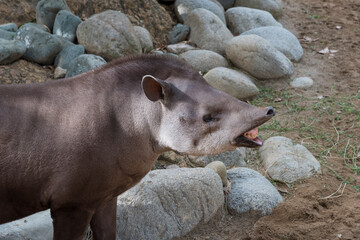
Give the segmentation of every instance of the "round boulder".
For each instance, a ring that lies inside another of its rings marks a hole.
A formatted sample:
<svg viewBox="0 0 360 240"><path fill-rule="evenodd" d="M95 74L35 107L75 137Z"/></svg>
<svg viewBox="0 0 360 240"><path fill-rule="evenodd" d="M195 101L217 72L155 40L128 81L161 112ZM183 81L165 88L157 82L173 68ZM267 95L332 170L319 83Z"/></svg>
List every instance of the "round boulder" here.
<svg viewBox="0 0 360 240"><path fill-rule="evenodd" d="M168 36L169 41L171 44L175 44L186 40L189 34L190 30L189 26L188 26L181 24L177 24L172 30Z"/></svg>
<svg viewBox="0 0 360 240"><path fill-rule="evenodd" d="M223 67L216 67L218 68L211 69L204 77L207 82L212 86L217 89L227 93L232 96L236 98L244 100L253 98L259 94L259 90L248 75L242 72L235 70Z"/></svg>
<svg viewBox="0 0 360 240"><path fill-rule="evenodd" d="M271 214L272 209L276 207L282 201L282 197L273 185L263 176L259 173L251 169L247 168L233 168L235 169L228 170L227 174L231 181L231 190L227 197L227 207L230 213L235 215L245 213L259 213L262 215L267 215Z"/></svg>
<svg viewBox="0 0 360 240"><path fill-rule="evenodd" d="M215 0L176 0L175 5L175 12L180 22L185 22L186 19L189 13L193 10L198 8L202 8L207 10L213 13L224 23L225 23L224 9L222 5L218 2Z"/></svg>
<svg viewBox="0 0 360 240"><path fill-rule="evenodd" d="M61 67L62 69L66 69L66 70L72 67L72 60L81 55L85 53L85 50L83 46L81 45L71 45L69 46L64 48L57 56L55 60L55 67Z"/></svg>
<svg viewBox="0 0 360 240"><path fill-rule="evenodd" d="M136 239L170 239L183 236L202 223L206 223L223 207L224 201L224 197L222 183L220 177L213 170L206 168L181 168L179 169L153 170L149 173L134 187L118 197L117 208L117 236L121 239L127 240Z"/></svg>
<svg viewBox="0 0 360 240"><path fill-rule="evenodd" d="M153 50L153 44L152 37L148 30L142 27L138 26L134 26L134 30L136 35L139 40L142 50L143 53L147 53Z"/></svg>
<svg viewBox="0 0 360 240"><path fill-rule="evenodd" d="M53 29L53 33L64 38L72 42L75 42L76 36L76 30L78 26L81 22L81 19L73 14L69 11L65 10L60 10L56 16Z"/></svg>
<svg viewBox="0 0 360 240"><path fill-rule="evenodd" d="M11 40L1 39L0 37L0 65L12 63L18 59L23 56L26 51L26 47L24 43L20 41L16 40Z"/></svg>
<svg viewBox="0 0 360 240"><path fill-rule="evenodd" d="M18 29L17 24L15 23L6 23L8 24L4 24L0 25L0 30L3 30L12 32L16 32Z"/></svg>
<svg viewBox="0 0 360 240"><path fill-rule="evenodd" d="M303 49L299 41L296 36L289 31L281 27L273 26L268 26L266 27L261 27L252 29L248 31L242 33L241 35L257 35L269 41L271 45L281 52L291 60L299 61L303 55Z"/></svg>
<svg viewBox="0 0 360 240"><path fill-rule="evenodd" d="M194 43L201 48L219 53L224 56L226 43L233 38L232 34L225 25L216 15L211 12L203 8L199 8L192 11L185 20L185 24L189 26L191 30L189 40Z"/></svg>
<svg viewBox="0 0 360 240"><path fill-rule="evenodd" d="M320 163L316 159L304 146L299 144L295 144L289 139L285 137L279 136L275 136L277 137L272 137L266 140L263 145L260 149L260 157L269 175L272 179L277 180L288 183L292 183L300 179L307 178L320 171Z"/></svg>
<svg viewBox="0 0 360 240"><path fill-rule="evenodd" d="M211 69L218 67L225 67L229 66L227 61L224 57L217 53L211 51L205 50L190 50L186 52L179 55L180 58L186 61L186 62L197 70L203 73L208 71Z"/></svg>
<svg viewBox="0 0 360 240"><path fill-rule="evenodd" d="M60 10L70 10L65 0L42 0L38 2L36 9L36 23L45 25L51 30L52 30L54 23L55 18L57 14Z"/></svg>
<svg viewBox="0 0 360 240"><path fill-rule="evenodd" d="M17 32L16 39L22 41L25 45L27 49L23 57L26 59L40 64L49 65L54 63L54 59L61 50L64 44L58 38L58 36L53 35L45 31L43 31L41 27L38 27L38 24L24 24Z"/></svg>
<svg viewBox="0 0 360 240"><path fill-rule="evenodd" d="M281 17L283 13L282 10L282 1L280 0L236 0L234 5L235 7L239 6L244 7L259 9L270 12L275 18L277 18Z"/></svg>
<svg viewBox="0 0 360 240"><path fill-rule="evenodd" d="M235 36L239 35L244 32L256 28L266 26L274 26L283 27L280 23L276 21L270 13L266 11L255 9L243 7L233 7L235 8L228 9L225 14L227 23L227 25L230 30Z"/></svg>
<svg viewBox="0 0 360 240"><path fill-rule="evenodd" d="M300 78L296 78L290 82L290 85L295 88L304 88L302 89L310 88L313 84L313 80L311 78L307 77L298 77Z"/></svg>
<svg viewBox="0 0 360 240"><path fill-rule="evenodd" d="M118 11L110 10L94 15L79 25L77 29L77 38L79 43L84 46L87 52L101 56L107 60L111 60L125 56L142 52L141 44L136 35L133 27L126 15Z"/></svg>
<svg viewBox="0 0 360 240"><path fill-rule="evenodd" d="M106 62L105 60L99 56L94 55L90 54L82 54L77 57L71 61L70 68L68 69L66 74L66 78L81 74L82 73L87 72L93 69L95 69L107 63Z"/></svg>
<svg viewBox="0 0 360 240"><path fill-rule="evenodd" d="M256 35L240 35L242 36L235 37L228 42L226 49L226 54L227 56L235 66L244 70L251 74L253 76L259 79L273 79L290 76L294 73L294 67L290 60L283 54L275 48L266 40Z"/></svg>
<svg viewBox="0 0 360 240"><path fill-rule="evenodd" d="M214 161L210 163L205 167L211 169L219 175L222 181L224 187L228 186L227 185L227 174L226 167L223 162L219 161Z"/></svg>

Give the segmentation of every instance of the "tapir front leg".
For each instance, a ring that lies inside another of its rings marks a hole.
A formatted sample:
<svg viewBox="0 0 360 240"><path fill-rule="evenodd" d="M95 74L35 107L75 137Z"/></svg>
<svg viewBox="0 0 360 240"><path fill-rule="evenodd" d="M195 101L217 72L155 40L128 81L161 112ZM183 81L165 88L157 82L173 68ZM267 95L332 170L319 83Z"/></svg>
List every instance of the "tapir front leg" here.
<svg viewBox="0 0 360 240"><path fill-rule="evenodd" d="M54 232L54 236L53 240L82 240L86 230L94 213L94 211L84 209L72 208L67 208L63 209L59 209L51 212L51 216L53 219Z"/></svg>
<svg viewBox="0 0 360 240"><path fill-rule="evenodd" d="M107 202L98 208L93 216L90 224L93 235L93 240L115 240L116 238L116 216L117 198L115 198L108 202Z"/></svg>

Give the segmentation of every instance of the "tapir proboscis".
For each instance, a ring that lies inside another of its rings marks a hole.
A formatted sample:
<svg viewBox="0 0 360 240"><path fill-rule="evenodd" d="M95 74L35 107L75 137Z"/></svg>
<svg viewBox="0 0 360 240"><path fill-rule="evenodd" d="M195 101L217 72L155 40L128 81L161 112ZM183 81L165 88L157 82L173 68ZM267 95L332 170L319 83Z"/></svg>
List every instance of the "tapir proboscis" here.
<svg viewBox="0 0 360 240"><path fill-rule="evenodd" d="M271 118L275 113L273 107L259 108L241 101L211 87L198 72L184 62L171 57L152 55L139 55L116 60L97 69L68 79L32 84L0 86L0 224L15 220L46 209L50 209L53 222L55 240L78 240L82 238L89 224L93 232L93 240L114 240L116 236L116 199L118 195L129 189L141 180L151 169L159 154L169 150L194 155L214 154L240 147L257 147L263 144L257 136L257 127Z"/></svg>

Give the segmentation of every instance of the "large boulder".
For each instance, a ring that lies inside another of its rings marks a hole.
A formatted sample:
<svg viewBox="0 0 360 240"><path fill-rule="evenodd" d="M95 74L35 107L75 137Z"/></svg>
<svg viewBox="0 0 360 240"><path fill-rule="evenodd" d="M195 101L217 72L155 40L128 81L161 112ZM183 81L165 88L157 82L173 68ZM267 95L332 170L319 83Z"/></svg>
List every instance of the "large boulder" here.
<svg viewBox="0 0 360 240"><path fill-rule="evenodd" d="M142 52L142 48L133 28L133 27L126 15L118 11L109 10L95 15L80 24L77 29L77 38L79 43L84 46L88 53L99 55L107 60L111 60L125 56Z"/></svg>
<svg viewBox="0 0 360 240"><path fill-rule="evenodd" d="M252 213L264 215L269 215L273 209L282 201L282 197L273 185L263 176L259 173L251 169L247 168L235 168L227 171L227 175L231 181L231 190L227 197L227 207L230 213L236 215L246 213Z"/></svg>
<svg viewBox="0 0 360 240"><path fill-rule="evenodd" d="M33 24L25 24L18 30L17 34L16 39L22 41L25 45L27 49L23 57L28 60L33 61L40 64L49 65L54 63L54 60L57 55L62 49L63 45L62 41L55 36L47 32L42 30L41 26Z"/></svg>
<svg viewBox="0 0 360 240"><path fill-rule="evenodd" d="M259 9L270 12L275 18L277 18L281 17L283 13L282 10L282 1L280 0L236 0L234 6L237 7L237 6L246 7L252 8Z"/></svg>
<svg viewBox="0 0 360 240"><path fill-rule="evenodd" d="M216 52L222 55L226 54L225 53L225 47L227 42L233 38L232 33L228 30L226 26L216 15L211 12L203 8L199 8L192 11L187 17L184 23L189 26L191 30L189 40L199 46L200 48Z"/></svg>
<svg viewBox="0 0 360 240"><path fill-rule="evenodd" d="M248 31L242 33L241 35L257 35L267 40L277 49L290 59L290 60L299 61L303 55L303 49L299 41L296 36L289 31L281 27L273 26L268 26L266 27L261 27L252 29Z"/></svg>
<svg viewBox="0 0 360 240"><path fill-rule="evenodd" d="M42 0L38 2L36 9L36 23L45 25L51 30L52 30L54 23L55 18L57 14L60 10L70 10L66 2L66 0Z"/></svg>
<svg viewBox="0 0 360 240"><path fill-rule="evenodd" d="M134 187L118 197L117 210L117 239L127 240L138 239L156 240L167 239L184 236L198 225L202 223L207 223L217 212L223 206L224 198L222 182L218 174L208 168L199 168L187 169L182 168L180 169L154 170L149 173Z"/></svg>
<svg viewBox="0 0 360 240"><path fill-rule="evenodd" d="M217 89L227 93L232 96L236 98L244 100L253 98L259 94L259 90L248 75L242 72L236 70L223 67L216 67L218 68L211 69L204 77L207 82L212 86Z"/></svg>
<svg viewBox="0 0 360 240"><path fill-rule="evenodd" d="M235 37L228 42L226 49L226 54L227 56L235 66L244 70L251 74L253 76L259 79L274 79L278 78L291 76L294 72L294 67L290 60L286 56L276 49L266 40L256 35L243 35Z"/></svg>
<svg viewBox="0 0 360 240"><path fill-rule="evenodd" d="M40 212L16 221L0 225L0 240L28 240L32 239L41 240L48 240L52 239L53 235L53 228L52 221L49 210Z"/></svg>
<svg viewBox="0 0 360 240"><path fill-rule="evenodd" d="M272 137L266 140L263 145L260 149L260 157L262 161L267 172L272 179L288 183L292 183L300 179L307 178L320 171L320 164L317 160L304 146L299 144L295 144L289 139L285 137L279 136L275 136L277 137Z"/></svg>
<svg viewBox="0 0 360 240"><path fill-rule="evenodd" d="M24 43L20 41L16 40L11 40L1 39L0 37L0 65L12 63L18 59L23 56L26 51L26 47Z"/></svg>
<svg viewBox="0 0 360 240"><path fill-rule="evenodd" d="M76 30L78 26L81 22L81 19L73 14L69 11L65 10L60 10L56 16L53 29L53 33L68 40L72 42L75 42L76 36Z"/></svg>
<svg viewBox="0 0 360 240"><path fill-rule="evenodd" d="M184 53L180 54L180 58L186 61L186 62L197 70L201 72L206 72L210 70L211 69L218 67L225 67L229 66L227 61L224 57L217 53L207 50L189 50Z"/></svg>
<svg viewBox="0 0 360 240"><path fill-rule="evenodd" d="M191 11L198 8L202 8L207 10L213 13L217 16L218 16L220 20L224 23L225 23L224 9L222 5L216 0L176 0L175 5L175 12L180 22L184 22Z"/></svg>
<svg viewBox="0 0 360 240"><path fill-rule="evenodd" d="M235 36L239 35L244 32L256 28L266 26L274 26L283 27L280 23L276 21L270 13L266 11L255 9L243 7L233 7L235 8L228 9L225 14L226 18L227 25L230 30Z"/></svg>

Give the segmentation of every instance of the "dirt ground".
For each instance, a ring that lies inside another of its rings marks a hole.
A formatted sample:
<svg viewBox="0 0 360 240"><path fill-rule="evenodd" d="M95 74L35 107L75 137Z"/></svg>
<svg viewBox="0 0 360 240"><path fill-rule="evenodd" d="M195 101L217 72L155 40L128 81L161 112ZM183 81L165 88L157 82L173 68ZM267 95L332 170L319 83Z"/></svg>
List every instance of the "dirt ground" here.
<svg viewBox="0 0 360 240"><path fill-rule="evenodd" d="M280 135L288 137L295 142L304 144L321 163L322 169L320 173L308 179L292 184L273 182L284 198L284 202L277 207L270 216L258 217L254 215L238 216L225 215L220 217L221 221L214 221L195 230L182 240L193 240L211 239L215 240L230 239L298 240L305 239L360 239L360 40L360 0L284 0L284 15L279 21L288 29L298 36L304 49L304 55L301 61L295 64L296 71L293 77L307 76L314 80L314 86L307 90L296 90L291 88L288 80L276 80L256 83L261 87L261 95L251 103L258 105L274 105L278 115L260 129L262 138ZM42 66L21 60L9 65L0 67L0 83L26 83L43 81L53 77L53 67ZM267 170L262 167L257 151L250 153L249 166L265 175ZM327 47L331 52L323 54L318 52Z"/></svg>

